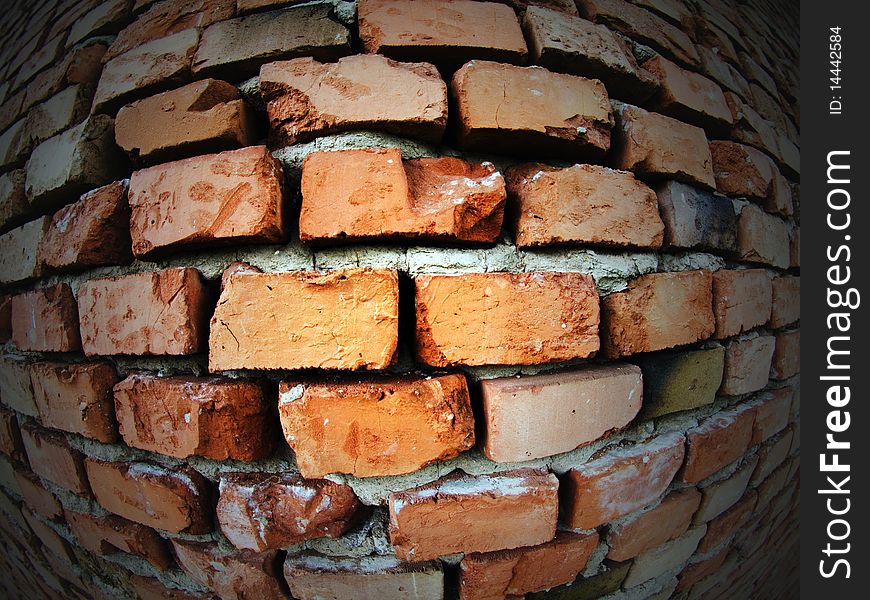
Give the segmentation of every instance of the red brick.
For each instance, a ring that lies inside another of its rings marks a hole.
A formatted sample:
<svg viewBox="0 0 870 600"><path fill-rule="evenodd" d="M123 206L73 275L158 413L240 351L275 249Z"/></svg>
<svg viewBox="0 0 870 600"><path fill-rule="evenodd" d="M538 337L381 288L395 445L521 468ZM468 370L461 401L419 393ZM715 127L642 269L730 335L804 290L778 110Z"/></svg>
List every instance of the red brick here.
<svg viewBox="0 0 870 600"><path fill-rule="evenodd" d="M766 211L790 215L794 212L790 187L788 181L784 178L773 160L762 152L750 146L728 141L712 141L710 145L717 190L725 194L744 197L762 202Z"/></svg>
<svg viewBox="0 0 870 600"><path fill-rule="evenodd" d="M15 476L24 504L32 511L49 520L55 520L61 517L63 513L61 504L53 494L45 488L40 479L33 472L22 470L16 470Z"/></svg>
<svg viewBox="0 0 870 600"><path fill-rule="evenodd" d="M423 561L458 552L486 552L542 544L555 536L558 507L557 489L558 481L553 474L525 469L480 476L472 476L457 472L434 482L411 489L390 494L388 501L390 539L400 560Z"/></svg>
<svg viewBox="0 0 870 600"><path fill-rule="evenodd" d="M89 87L95 86L99 79L102 67L101 59L106 50L106 44L94 40L92 43L75 47L71 49L54 65L42 71L26 86L23 107L29 107L70 85L83 84Z"/></svg>
<svg viewBox="0 0 870 600"><path fill-rule="evenodd" d="M48 267L58 270L78 270L92 267L129 264L132 260L130 229L130 211L127 199L128 181L114 182L82 195L80 199L56 212L53 217L39 250L40 261Z"/></svg>
<svg viewBox="0 0 870 600"><path fill-rule="evenodd" d="M629 105L620 105L614 112L616 120L613 136L612 166L620 169L633 171L641 179L670 179L698 185L712 190L715 186L710 149L703 129L666 116Z"/></svg>
<svg viewBox="0 0 870 600"><path fill-rule="evenodd" d="M791 446L793 434L793 430L789 428L775 438L761 447L758 452L759 461L752 475L750 482L750 486L755 486L763 481L778 467L787 459Z"/></svg>
<svg viewBox="0 0 870 600"><path fill-rule="evenodd" d="M447 97L446 86L434 66L427 63L399 63L378 55L356 55L343 58L335 63L322 64L310 58L302 58L265 64L260 71L260 92L267 109L271 136L275 144L281 146L307 141L318 136L359 129L381 131L438 143L443 135L447 119Z"/></svg>
<svg viewBox="0 0 870 600"><path fill-rule="evenodd" d="M772 359L770 376L774 379L781 380L794 376L800 372L800 330L794 331L782 332L775 334L775 347Z"/></svg>
<svg viewBox="0 0 870 600"><path fill-rule="evenodd" d="M210 151L218 151L254 145L256 141L256 125L253 114L235 86L220 80L205 79L127 105L120 109L115 121L115 137L118 145L134 158L148 164L186 157ZM148 123L148 127L142 127L141 123Z"/></svg>
<svg viewBox="0 0 870 600"><path fill-rule="evenodd" d="M209 370L214 371L233 369L286 369L309 368L344 369L383 369L392 363L398 344L398 277L396 271L365 269L343 269L345 270L272 273L240 272L225 277L220 299L212 320L209 347Z"/></svg>
<svg viewBox="0 0 870 600"><path fill-rule="evenodd" d="M537 163L513 166L507 172L508 189L516 204L515 239L518 247L543 246L557 244L584 244L621 247L660 248L663 242L664 226L659 214L657 197L651 189L639 181L630 173L593 165L577 165L560 169Z"/></svg>
<svg viewBox="0 0 870 600"><path fill-rule="evenodd" d="M667 488L682 464L685 448L685 439L682 434L670 433L634 446L615 450L585 464L569 470L562 479L560 492L562 519L566 526L573 529L589 530L639 509L655 501Z"/></svg>
<svg viewBox="0 0 870 600"><path fill-rule="evenodd" d="M81 349L76 301L68 284L63 283L17 295L12 298L12 341L18 350L42 352L71 352Z"/></svg>
<svg viewBox="0 0 870 600"><path fill-rule="evenodd" d="M112 387L120 379L113 365L105 362L76 364L54 363L33 363L30 370L35 399L42 425L78 434L110 444L118 439L112 396Z"/></svg>
<svg viewBox="0 0 870 600"><path fill-rule="evenodd" d="M160 580L149 577L135 575L131 575L128 580L130 588L140 600L202 600L202 594L190 593L178 589L166 587Z"/></svg>
<svg viewBox="0 0 870 600"><path fill-rule="evenodd" d="M114 405L121 435L129 446L178 458L198 456L219 460L252 461L268 457L275 447L276 429L271 409L271 400L260 382L212 377L158 377L146 374L132 374L114 387ZM161 406L161 411L155 411L154 406Z"/></svg>
<svg viewBox="0 0 870 600"><path fill-rule="evenodd" d="M301 241L312 243L342 242L375 239L408 238L430 240L452 240L493 243L500 234L506 194L503 178L490 163L476 164L450 157L415 159L403 162L399 148L314 152L304 160L302 172L302 203L299 224Z"/></svg>
<svg viewBox="0 0 870 600"><path fill-rule="evenodd" d="M184 467L171 469L143 462L134 463L106 462L88 458L85 462L88 477L96 499L106 510L137 523L172 533L206 534L212 531L210 492L207 482L193 469Z"/></svg>
<svg viewBox="0 0 870 600"><path fill-rule="evenodd" d="M80 286L78 292L79 311L84 353L89 356L98 355L179 355L196 353L204 350L207 331L207 321L210 302L209 295L199 272L192 268L174 268L161 271L132 274L87 281Z"/></svg>
<svg viewBox="0 0 870 600"><path fill-rule="evenodd" d="M90 496L90 488L84 467L83 456L79 451L71 447L64 436L58 433L37 429L33 427L24 427L20 430L31 468L38 476L58 486L84 496Z"/></svg>
<svg viewBox="0 0 870 600"><path fill-rule="evenodd" d="M116 516L97 516L65 510L64 517L74 535L83 548L100 556L109 556L120 551L140 556L161 570L169 568L173 562L165 541L152 529Z"/></svg>
<svg viewBox="0 0 870 600"><path fill-rule="evenodd" d="M358 477L395 475L413 472L437 460L448 460L475 446L474 422L467 384L463 375L453 374L433 377L407 376L322 383L316 382L282 382L279 389L279 411L284 434L294 453L302 475L307 478L317 478L332 473L348 473Z"/></svg>
<svg viewBox="0 0 870 600"><path fill-rule="evenodd" d="M752 436L756 408L752 405L743 405L732 409L721 411L705 419L698 426L686 431L687 447L684 469L681 474L681 481L695 483L704 479L740 458L749 446Z"/></svg>
<svg viewBox="0 0 870 600"><path fill-rule="evenodd" d="M645 275L631 281L627 290L610 294L602 300L602 348L606 356L615 357L670 348L709 338L714 333L714 316L712 310L712 274L705 270L669 273L657 273Z"/></svg>
<svg viewBox="0 0 870 600"><path fill-rule="evenodd" d="M6 284L24 281L39 277L42 273L42 266L38 259L39 247L50 222L50 217L40 217L40 218L20 226L12 230L0 235L0 283Z"/></svg>
<svg viewBox="0 0 870 600"><path fill-rule="evenodd" d="M141 258L181 246L205 246L221 244L260 243L277 243L285 238L281 190L283 175L280 165L264 146L253 146L247 148L200 156L135 171L130 180L131 230L134 254Z"/></svg>
<svg viewBox="0 0 870 600"><path fill-rule="evenodd" d="M696 524L702 523L713 519L724 512L740 500L746 491L750 479L758 462L758 457L754 455L744 461L740 467L729 476L708 485L701 489L703 497L701 504L693 519Z"/></svg>
<svg viewBox="0 0 870 600"><path fill-rule="evenodd" d="M460 600L500 600L507 597L521 597L527 593L541 591L573 581L584 568L590 556L599 543L598 533L584 535L567 532L559 532L554 540L538 546L480 554L467 554L460 563Z"/></svg>
<svg viewBox="0 0 870 600"><path fill-rule="evenodd" d="M623 585L627 590L652 579L657 578L667 573L676 571L682 568L694 553L698 543L705 533L706 526L702 525L691 529L682 536L643 553L635 558ZM670 590L663 595L670 598ZM671 586L676 587L676 581L672 581Z"/></svg>
<svg viewBox="0 0 870 600"><path fill-rule="evenodd" d="M621 429L630 423L640 409L643 390L640 367L615 364L589 367L579 370L515 378L511 377L485 380L481 382L483 429L482 452L491 460L505 463L520 462L567 452L592 442L615 430Z"/></svg>
<svg viewBox="0 0 870 600"><path fill-rule="evenodd" d="M743 207L739 214L737 231L738 253L740 260L750 262L767 264L785 269L790 266L790 249L789 228L787 222L776 216L767 213L757 206L749 204Z"/></svg>
<svg viewBox="0 0 870 600"><path fill-rule="evenodd" d="M773 297L771 318L768 325L773 328L779 328L792 324L800 319L800 276L781 276L773 279L772 284L772 291Z"/></svg>
<svg viewBox="0 0 870 600"><path fill-rule="evenodd" d="M21 359L9 356L0 356L0 397L4 405L28 416L37 417L38 413L30 376L29 363Z"/></svg>
<svg viewBox="0 0 870 600"><path fill-rule="evenodd" d="M598 331L599 317L598 295L592 277L581 273L557 272L509 273L467 274L456 276L421 275L416 278L417 335L416 350L418 361L435 366L503 364L536 364L588 357L599 349Z"/></svg>
<svg viewBox="0 0 870 600"><path fill-rule="evenodd" d="M24 448L22 444L18 421L16 413L4 408L0 408L0 452L17 461L27 460L24 452Z"/></svg>
<svg viewBox="0 0 870 600"><path fill-rule="evenodd" d="M451 72L470 59L482 59L514 64L525 62L527 47L514 10L504 4L463 0L363 0L359 3L358 14L360 39L366 52L382 54L396 60L409 62L422 61L432 62L447 72Z"/></svg>
<svg viewBox="0 0 870 600"><path fill-rule="evenodd" d="M350 486L323 480L306 480L290 474L250 473L233 473L222 476L220 482L220 498L217 505L217 517L221 530L234 546L242 550L262 551L287 547L306 540L324 537L335 538L342 536L360 518L362 506Z"/></svg>
<svg viewBox="0 0 870 600"><path fill-rule="evenodd" d="M236 600L248 599L282 600L287 597L278 583L279 572L278 555L276 551L261 553L230 553L220 548L212 542L197 542L174 539L171 542L177 560L182 569L196 582L212 590L221 598Z"/></svg>
<svg viewBox="0 0 870 600"><path fill-rule="evenodd" d="M683 535L688 530L692 520L692 516L700 504L701 495L694 487L672 492L664 498L659 506L618 525L611 526L607 538L610 549L607 556L610 560L621 561L628 560L642 553Z"/></svg>
<svg viewBox="0 0 870 600"><path fill-rule="evenodd" d="M715 573L721 568L731 549L730 546L726 546L713 556L704 560L692 563L685 567L679 576L679 583L676 591L688 591L694 584Z"/></svg>
<svg viewBox="0 0 870 600"><path fill-rule="evenodd" d="M786 427L790 420L791 405L793 397L793 390L789 387L772 390L764 396L758 404L754 426L752 445L763 442Z"/></svg>
<svg viewBox="0 0 870 600"><path fill-rule="evenodd" d="M466 150L488 151L497 146L500 152L555 156L573 159L601 159L610 147L610 131L614 124L607 92L599 80L552 72L539 67L521 67L486 61L475 60L466 64L453 75L450 86L457 105L459 125L459 146Z"/></svg>
<svg viewBox="0 0 870 600"><path fill-rule="evenodd" d="M657 55L643 63L643 68L651 72L658 78L660 85L659 91L650 104L656 111L703 128L712 132L724 132L733 122L733 117L721 88L715 83L702 75L684 69L659 55Z"/></svg>
<svg viewBox="0 0 870 600"><path fill-rule="evenodd" d="M697 552L705 554L716 548L737 531L749 520L754 510L757 495L754 490L748 490L740 501L723 513L709 521L706 534L699 544Z"/></svg>
<svg viewBox="0 0 870 600"><path fill-rule="evenodd" d="M716 321L715 337L720 339L732 336L765 324L770 318L772 302L772 289L771 278L764 269L753 269L737 270L723 269L713 273L713 310Z"/></svg>
<svg viewBox="0 0 870 600"><path fill-rule="evenodd" d="M736 340L727 344L726 348L724 377L719 393L727 395L737 395L750 393L764 388L767 384L772 360L775 348L775 338L771 336L761 336L745 340Z"/></svg>

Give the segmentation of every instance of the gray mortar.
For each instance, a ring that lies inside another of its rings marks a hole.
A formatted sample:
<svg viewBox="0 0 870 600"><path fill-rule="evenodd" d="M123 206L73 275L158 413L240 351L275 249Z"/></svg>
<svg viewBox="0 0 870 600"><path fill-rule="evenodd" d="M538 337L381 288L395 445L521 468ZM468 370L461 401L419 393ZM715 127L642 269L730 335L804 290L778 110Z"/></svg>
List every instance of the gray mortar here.
<svg viewBox="0 0 870 600"><path fill-rule="evenodd" d="M664 254L660 256L659 263L660 270L664 272L673 272L703 269L714 271L725 268L726 264L725 259L719 256L711 254L699 252L681 252L676 254Z"/></svg>
<svg viewBox="0 0 870 600"><path fill-rule="evenodd" d="M602 537L597 546L590 555L584 568L580 575L584 578L589 578L605 571L603 567L603 562L610 548L604 541Z"/></svg>

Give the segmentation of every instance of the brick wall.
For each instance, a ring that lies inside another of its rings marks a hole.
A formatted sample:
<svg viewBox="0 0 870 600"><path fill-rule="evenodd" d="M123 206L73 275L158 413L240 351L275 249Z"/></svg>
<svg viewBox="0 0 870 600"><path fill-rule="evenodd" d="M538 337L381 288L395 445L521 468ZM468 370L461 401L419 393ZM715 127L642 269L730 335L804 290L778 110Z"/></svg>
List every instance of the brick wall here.
<svg viewBox="0 0 870 600"><path fill-rule="evenodd" d="M0 583L10 597L232 599L768 598L796 598L799 465L799 201L797 5L786 0L504 0L370 0L303 3L285 0L19 0L4 10L0 32L0 450Z"/></svg>

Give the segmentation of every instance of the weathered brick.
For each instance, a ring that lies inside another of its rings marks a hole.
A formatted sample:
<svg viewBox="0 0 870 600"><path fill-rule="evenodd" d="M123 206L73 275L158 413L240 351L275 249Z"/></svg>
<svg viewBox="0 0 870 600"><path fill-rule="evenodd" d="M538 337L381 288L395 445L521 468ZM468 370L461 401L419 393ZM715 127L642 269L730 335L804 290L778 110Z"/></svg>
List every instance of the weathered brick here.
<svg viewBox="0 0 870 600"><path fill-rule="evenodd" d="M440 143L447 121L447 96L446 85L434 67L427 63L399 63L378 55L356 55L343 58L334 63L320 63L310 57L269 63L260 68L259 88L269 116L270 135L275 145L284 146L306 141L318 136L356 129L382 131L435 143Z"/></svg>
<svg viewBox="0 0 870 600"><path fill-rule="evenodd" d="M535 364L587 357L599 349L598 331L599 315L598 297L592 277L581 273L498 273L445 276L422 275L416 278L417 331L416 350L418 360L432 366L502 364Z"/></svg>
<svg viewBox="0 0 870 600"><path fill-rule="evenodd" d="M767 213L755 205L747 204L740 209L737 228L738 256L743 261L768 264L785 269L790 266L790 251L789 228L787 222L776 216Z"/></svg>
<svg viewBox="0 0 870 600"><path fill-rule="evenodd" d="M696 45L696 49L698 50L703 68L705 73L724 87L744 98L749 98L751 94L748 82L736 67L729 62L718 49L709 48L700 45Z"/></svg>
<svg viewBox="0 0 870 600"><path fill-rule="evenodd" d="M692 516L700 504L701 495L695 487L672 492L664 498L659 506L610 528L607 539L610 549L607 555L610 560L624 561L681 536L688 530L692 520Z"/></svg>
<svg viewBox="0 0 870 600"><path fill-rule="evenodd" d="M706 532L706 525L701 525L688 530L685 534L678 538L646 551L636 557L623 584L624 588L628 589L680 567L685 564L695 551L700 540Z"/></svg>
<svg viewBox="0 0 870 600"><path fill-rule="evenodd" d="M209 344L209 370L214 371L233 369L289 369L317 367L331 369L383 369L393 361L398 341L398 276L394 270L345 269L332 271L269 273L244 272L225 277L220 299L212 320ZM257 319L246 318L250 313L259 315Z"/></svg>
<svg viewBox="0 0 870 600"><path fill-rule="evenodd" d="M89 11L73 23L65 42L67 48L89 37L93 36L117 33L130 19L132 6L130 0L106 0Z"/></svg>
<svg viewBox="0 0 870 600"><path fill-rule="evenodd" d="M753 445L763 442L785 428L790 420L791 405L794 391L787 387L769 391L761 398L757 406L752 442Z"/></svg>
<svg viewBox="0 0 870 600"><path fill-rule="evenodd" d="M0 452L15 460L20 462L26 460L26 456L24 450L21 439L17 416L13 411L4 408L0 408Z"/></svg>
<svg viewBox="0 0 870 600"><path fill-rule="evenodd" d="M124 180L114 182L86 193L77 201L61 209L54 214L39 249L39 260L49 268L60 270L74 270L102 266L127 264L132 261L130 229L130 211L127 199L128 182Z"/></svg>
<svg viewBox="0 0 870 600"><path fill-rule="evenodd" d="M714 319L712 309L712 274L705 270L669 273L657 273L645 275L631 281L628 290L611 294L602 300L602 349L607 356L615 357L669 348L709 338L714 332Z"/></svg>
<svg viewBox="0 0 870 600"><path fill-rule="evenodd" d="M158 377L145 374L132 374L114 387L114 405L121 435L129 446L180 458L199 456L219 460L231 460L251 461L268 457L275 446L276 430L264 386L256 382L233 379L179 377ZM160 412L152 410L157 403L163 408Z"/></svg>
<svg viewBox="0 0 870 600"><path fill-rule="evenodd" d="M216 511L221 530L234 546L243 550L262 551L290 546L309 539L324 537L336 538L344 534L359 519L362 506L350 486L323 480L305 480L290 474L248 473L232 473L221 476L219 485L220 495Z"/></svg>
<svg viewBox="0 0 870 600"><path fill-rule="evenodd" d="M712 141L710 145L717 190L725 194L744 197L762 202L768 212L790 215L794 212L790 186L772 159L756 148L729 141Z"/></svg>
<svg viewBox="0 0 870 600"><path fill-rule="evenodd" d="M682 464L685 448L685 437L678 433L669 433L631 447L614 450L601 457L567 471L561 481L560 491L562 519L566 526L573 529L588 530L618 518L654 502L667 488Z"/></svg>
<svg viewBox="0 0 870 600"><path fill-rule="evenodd" d="M487 475L472 476L457 472L431 483L407 490L390 494L388 501L390 539L400 560L423 561L458 552L486 552L542 544L555 536L558 507L557 489L558 481L553 474L524 469Z"/></svg>
<svg viewBox="0 0 870 600"><path fill-rule="evenodd" d="M161 570L166 569L173 564L166 542L152 529L117 516L96 516L64 509L64 517L72 532L80 544L87 550L101 556L109 556L120 551L140 556Z"/></svg>
<svg viewBox="0 0 870 600"><path fill-rule="evenodd" d="M771 473L785 461L789 454L793 435L792 429L788 428L776 437L765 444L758 450L758 463L753 473L749 483L750 486L756 486L766 479Z"/></svg>
<svg viewBox="0 0 870 600"><path fill-rule="evenodd" d="M25 181L26 173L24 169L17 169L0 174L0 230L4 230L11 226L17 226L25 219L30 207L25 194Z"/></svg>
<svg viewBox="0 0 870 600"><path fill-rule="evenodd" d="M750 517L754 509L757 495L754 490L747 490L744 496L742 489L736 499L732 495L727 498L722 497L727 502L717 502L713 501L716 492L722 492L724 488L717 489L717 483L705 489L705 505L699 516L706 517L700 521L708 520L708 529L698 548L699 552L706 553L715 548L743 526ZM741 472L740 482L745 490L751 470ZM739 490L739 486L735 489Z"/></svg>
<svg viewBox="0 0 870 600"><path fill-rule="evenodd" d="M775 334L775 347L772 359L770 375L772 379L782 380L793 376L800 372L800 330L794 331L782 332Z"/></svg>
<svg viewBox="0 0 870 600"><path fill-rule="evenodd" d="M789 480L790 464L787 462L781 465L756 488L758 495L755 510L755 514L761 514L770 504L773 500L781 494L785 486ZM767 536L761 536L763 540Z"/></svg>
<svg viewBox="0 0 870 600"><path fill-rule="evenodd" d="M645 179L671 179L698 185L712 190L715 186L710 149L703 129L658 113L649 112L632 105L616 105L614 112L616 123L613 132L613 148L611 164L616 168L633 171L638 177Z"/></svg>
<svg viewBox="0 0 870 600"><path fill-rule="evenodd" d="M278 582L279 570L278 555L276 551L261 553L231 553L220 548L212 542L197 542L174 539L171 543L179 565L194 581L212 590L221 598L232 600L241 600L247 598L255 598L265 600L283 600L286 596Z"/></svg>
<svg viewBox="0 0 870 600"><path fill-rule="evenodd" d="M34 512L49 520L55 520L59 518L63 515L63 510L61 504L53 494L45 488L38 476L34 472L23 470L16 470L15 476L20 490L24 505Z"/></svg>
<svg viewBox="0 0 870 600"><path fill-rule="evenodd" d="M30 374L29 363L22 359L6 355L0 358L0 397L4 405L20 413L33 417L38 416Z"/></svg>
<svg viewBox="0 0 870 600"><path fill-rule="evenodd" d="M36 405L43 425L89 437L105 443L115 442L118 437L112 398L112 387L120 379L112 363L105 362L70 364L49 362L32 364L30 370Z"/></svg>
<svg viewBox="0 0 870 600"><path fill-rule="evenodd" d="M428 61L449 73L469 60L478 59L517 64L525 62L527 47L513 8L500 3L463 0L363 0L359 3L358 14L360 39L366 52L382 54L396 60L408 62Z"/></svg>
<svg viewBox="0 0 870 600"><path fill-rule="evenodd" d="M106 50L105 40L91 40L69 50L60 60L35 76L25 88L22 109L32 106L70 85L83 84L91 88L97 84L102 68L101 59Z"/></svg>
<svg viewBox="0 0 870 600"><path fill-rule="evenodd" d="M205 246L218 244L271 243L283 241L286 235L283 219L282 183L283 175L280 165L264 146L251 147L189 158L136 171L131 175L129 198L131 213L130 225L134 254L138 257L147 257L182 246Z"/></svg>
<svg viewBox="0 0 870 600"><path fill-rule="evenodd" d="M491 460L505 463L520 462L567 452L590 443L612 431L620 429L629 424L640 409L642 393L641 370L633 365L616 364L590 367L585 369L517 378L512 377L486 380L481 382L483 429L482 452Z"/></svg>
<svg viewBox="0 0 870 600"><path fill-rule="evenodd" d="M554 540L537 546L486 553L467 554L460 563L460 600L499 600L506 597L522 597L525 593L535 592L573 581L579 572L583 570L590 556L598 544L598 533L588 535L560 532Z"/></svg>
<svg viewBox="0 0 870 600"><path fill-rule="evenodd" d="M212 531L210 492L207 482L194 469L183 467L167 468L144 462L131 463L105 462L90 458L84 460L88 478L97 502L108 511L137 523L172 533L206 534Z"/></svg>
<svg viewBox="0 0 870 600"><path fill-rule="evenodd" d="M299 221L300 237L306 243L320 243L409 238L429 240L450 240L493 243L500 234L506 196L504 180L491 164L470 163L453 157L423 158L404 161L398 148L314 152L305 159L302 170L302 203Z"/></svg>
<svg viewBox="0 0 870 600"><path fill-rule="evenodd" d="M758 114L753 107L746 103L738 96L732 92L725 92L725 96L731 110L735 124L732 129L729 137L739 142L753 146L773 156L777 156L779 151L778 138L776 132L770 123Z"/></svg>
<svg viewBox="0 0 870 600"><path fill-rule="evenodd" d="M4 456L0 455L0 488L15 497L21 495L16 477L16 470L12 463ZM7 496L3 494L0 499L6 500Z"/></svg>
<svg viewBox="0 0 870 600"><path fill-rule="evenodd" d="M487 151L496 146L504 153L517 153L578 159L601 159L610 148L610 131L613 126L613 118L606 89L598 80L553 72L537 67L523 67L476 60L466 64L453 75L450 86L457 105L459 125L458 142L463 149Z"/></svg>
<svg viewBox="0 0 870 600"><path fill-rule="evenodd" d="M743 340L734 340L727 344L726 349L724 378L719 392L726 395L738 395L753 392L761 389L767 385L772 360L775 348L775 338L771 336L761 336Z"/></svg>
<svg viewBox="0 0 870 600"><path fill-rule="evenodd" d="M6 284L29 280L42 274L42 266L38 259L39 253L39 247L50 223L50 217L41 217L0 235L0 283Z"/></svg>
<svg viewBox="0 0 870 600"><path fill-rule="evenodd" d="M279 387L279 412L285 437L292 448L302 475L307 478L322 477L331 473L349 473L358 477L395 475L413 472L437 460L447 460L474 446L474 422L467 385L463 375L444 375L435 377L408 376L346 381L332 383L284 382Z"/></svg>
<svg viewBox="0 0 870 600"><path fill-rule="evenodd" d="M515 238L518 247L542 246L557 244L584 244L623 247L658 248L662 245L664 226L659 215L657 198L653 191L628 173L594 165L577 165L560 169L537 163L512 166L507 172L507 187L516 207Z"/></svg>
<svg viewBox="0 0 870 600"><path fill-rule="evenodd" d="M200 273L194 268L174 268L156 272L140 273L87 281L79 287L78 297L82 345L86 355L168 355L191 354L204 350L210 301Z"/></svg>
<svg viewBox="0 0 870 600"><path fill-rule="evenodd" d="M685 567L679 576L679 583L676 591L679 592L688 590L696 583L713 574L721 568L730 551L730 547L726 546L713 556L709 558L696 562L692 562Z"/></svg>
<svg viewBox="0 0 870 600"><path fill-rule="evenodd" d="M733 121L733 117L722 90L717 84L700 74L684 69L661 56L657 55L643 63L643 68L654 74L659 79L660 89L649 105L656 111L703 128L709 132L726 132Z"/></svg>
<svg viewBox="0 0 870 600"><path fill-rule="evenodd" d="M77 304L69 285L62 283L13 296L11 302L12 341L18 350L41 352L73 352L81 349L81 341L79 333Z"/></svg>
<svg viewBox="0 0 870 600"><path fill-rule="evenodd" d="M128 588L142 600L200 600L203 595L167 587L159 579L136 575L131 575L128 579L129 584Z"/></svg>
<svg viewBox="0 0 870 600"><path fill-rule="evenodd" d="M562 12L531 5L526 11L523 20L523 25L529 40L529 49L535 63L555 72L562 72L599 79L604 83L610 95L630 102L641 103L648 99L656 90L658 83L652 75L639 67L631 51L623 40L603 25L597 25L579 17L566 15Z"/></svg>
<svg viewBox="0 0 870 600"><path fill-rule="evenodd" d="M442 600L444 596L444 576L442 564L437 561L422 563L403 563L390 556L373 555L360 558L327 557L317 554L289 554L284 564L284 574L293 597L299 600L318 600L322 598L394 598L398 600Z"/></svg>
<svg viewBox="0 0 870 600"><path fill-rule="evenodd" d="M769 326L773 328L780 328L792 324L800 319L800 276L781 276L773 279L772 284L772 312Z"/></svg>
<svg viewBox="0 0 870 600"><path fill-rule="evenodd" d="M671 247L721 251L730 253L737 251L737 241L736 237L737 219L733 204L728 198L675 181L668 181L656 187L661 217L665 226L664 235L665 245Z"/></svg>
<svg viewBox="0 0 870 600"><path fill-rule="evenodd" d="M24 129L27 121L26 116L17 121L4 132L0 136L0 169L5 170L19 166L26 158L29 148L21 141L26 139Z"/></svg>
<svg viewBox="0 0 870 600"><path fill-rule="evenodd" d="M725 350L722 346L706 349L684 352L670 352L640 355L638 361L643 373L643 403L640 414L642 418L647 419L711 404L722 382Z"/></svg>
<svg viewBox="0 0 870 600"><path fill-rule="evenodd" d="M688 430L686 434L687 446L684 468L681 473L681 480L685 482L696 483L704 479L740 458L749 446L752 437L755 414L755 405L742 405L735 408L721 411L701 421L698 426Z"/></svg>
<svg viewBox="0 0 870 600"><path fill-rule="evenodd" d="M618 591L631 565L630 562L619 563L611 562L606 562L601 565L602 572L591 577L581 577L571 583L553 588L547 591L527 595L528 600L596 600Z"/></svg>
<svg viewBox="0 0 870 600"><path fill-rule="evenodd" d="M64 562L68 564L74 561L73 553L69 543L52 528L43 522L32 513L25 508L21 512L30 529L35 535L41 544L41 548L42 554L52 567L58 562ZM56 569L52 568L51 571L57 571L61 568Z"/></svg>
<svg viewBox="0 0 870 600"><path fill-rule="evenodd" d="M149 164L196 155L209 151L218 151L250 146L256 143L256 125L253 113L235 86L219 80L205 79L121 107L115 121L115 140L133 158ZM148 123L148 127L142 127L141 123Z"/></svg>
<svg viewBox="0 0 870 600"><path fill-rule="evenodd" d="M750 269L740 270L722 269L713 273L713 310L716 321L715 337L722 338L733 336L766 323L770 318L772 302L772 289L771 278L764 269Z"/></svg>
<svg viewBox="0 0 870 600"><path fill-rule="evenodd" d="M71 447L63 435L55 432L51 432L33 427L21 427L21 434L31 468L38 476L58 486L84 496L90 496L90 488L84 467L83 456L79 451Z"/></svg>

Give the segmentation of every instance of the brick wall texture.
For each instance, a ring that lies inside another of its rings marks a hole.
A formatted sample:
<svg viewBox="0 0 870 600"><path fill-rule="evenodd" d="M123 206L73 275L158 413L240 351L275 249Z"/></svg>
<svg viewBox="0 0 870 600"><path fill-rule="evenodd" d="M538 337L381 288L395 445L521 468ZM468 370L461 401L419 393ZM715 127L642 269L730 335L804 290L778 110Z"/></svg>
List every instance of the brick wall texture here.
<svg viewBox="0 0 870 600"><path fill-rule="evenodd" d="M17 0L5 3L0 23L0 590L9 598L397 600L796 598L798 587L800 334L798 4L789 0L318 0Z"/></svg>

